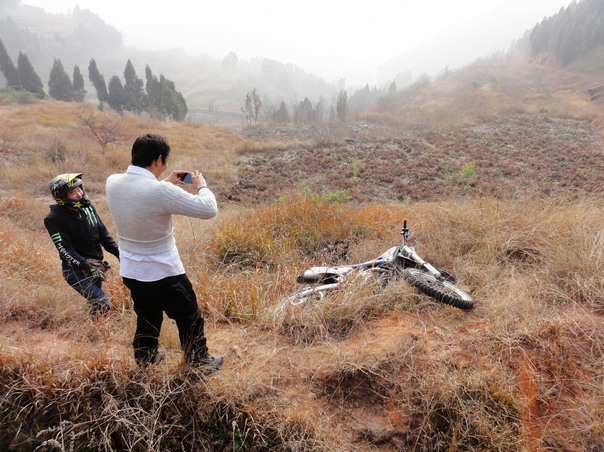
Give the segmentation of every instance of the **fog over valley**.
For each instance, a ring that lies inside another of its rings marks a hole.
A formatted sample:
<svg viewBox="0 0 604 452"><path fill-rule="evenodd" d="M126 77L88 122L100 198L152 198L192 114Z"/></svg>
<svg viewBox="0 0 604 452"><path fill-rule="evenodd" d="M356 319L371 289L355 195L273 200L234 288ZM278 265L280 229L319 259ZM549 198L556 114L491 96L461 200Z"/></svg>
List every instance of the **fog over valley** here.
<svg viewBox="0 0 604 452"><path fill-rule="evenodd" d="M154 6L139 0L125 2L116 0L22 0L20 4L40 7L49 12L70 14L73 8L89 9L122 33L125 45L149 50L181 49L191 56L204 55L221 60L232 51L242 60L248 61L256 56L296 65L330 83L343 79L348 87L390 83L397 74L409 72L414 79L423 74L437 75L446 68L453 69L498 52L506 52L512 43L544 18L551 16L570 4L571 0L499 0L486 2L478 0L463 0L452 2L442 0L410 1L379 0L369 3L355 5L332 1L309 0L303 3L285 3L275 0L262 0L254 3L237 0L196 4L185 0L175 0L166 5Z"/></svg>

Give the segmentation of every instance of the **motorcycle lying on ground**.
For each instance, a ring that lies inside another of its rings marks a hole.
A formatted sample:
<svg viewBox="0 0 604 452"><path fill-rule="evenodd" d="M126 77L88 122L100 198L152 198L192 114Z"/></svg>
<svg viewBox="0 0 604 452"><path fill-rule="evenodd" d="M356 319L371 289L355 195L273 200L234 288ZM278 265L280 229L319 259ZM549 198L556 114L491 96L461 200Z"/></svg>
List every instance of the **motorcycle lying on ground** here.
<svg viewBox="0 0 604 452"><path fill-rule="evenodd" d="M295 306L313 300L321 300L328 294L337 290L345 285L359 280L366 281L377 281L378 287L382 287L402 274L406 281L421 292L438 301L465 310L471 309L473 305L473 299L469 294L457 287L455 277L444 271L440 271L420 257L413 247L407 245L409 238L409 230L405 219L402 230L402 245L392 247L375 259L355 265L342 265L327 267L312 267L299 276L297 281L306 285L289 296L280 303L279 307L284 308L290 305Z"/></svg>

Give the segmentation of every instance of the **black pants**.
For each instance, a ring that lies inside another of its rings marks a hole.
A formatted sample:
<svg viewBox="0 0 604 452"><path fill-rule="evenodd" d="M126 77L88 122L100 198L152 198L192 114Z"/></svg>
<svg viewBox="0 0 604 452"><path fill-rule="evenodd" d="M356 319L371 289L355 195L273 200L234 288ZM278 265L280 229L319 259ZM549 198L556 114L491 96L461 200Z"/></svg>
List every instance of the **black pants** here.
<svg viewBox="0 0 604 452"><path fill-rule="evenodd" d="M137 315L137 325L133 343L135 359L139 365L145 365L153 361L157 353L159 336L164 312L170 318L176 321L179 333L179 339L185 353L185 358L189 364L199 364L207 360L208 354L204 332L204 320L198 305L193 288L186 274L169 277L153 282L144 282L127 278L123 278L124 283L130 290L134 306L134 310Z"/></svg>

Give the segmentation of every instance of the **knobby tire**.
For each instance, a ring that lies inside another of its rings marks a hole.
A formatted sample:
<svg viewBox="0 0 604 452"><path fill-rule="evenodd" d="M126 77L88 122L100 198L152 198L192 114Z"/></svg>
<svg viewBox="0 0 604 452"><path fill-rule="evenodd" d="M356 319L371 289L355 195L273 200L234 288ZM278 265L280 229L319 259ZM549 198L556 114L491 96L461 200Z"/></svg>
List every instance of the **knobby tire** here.
<svg viewBox="0 0 604 452"><path fill-rule="evenodd" d="M403 276L406 281L423 293L438 301L467 311L473 307L473 300L471 296L457 287L452 283L446 280L440 280L431 274L424 270L416 268L407 268Z"/></svg>

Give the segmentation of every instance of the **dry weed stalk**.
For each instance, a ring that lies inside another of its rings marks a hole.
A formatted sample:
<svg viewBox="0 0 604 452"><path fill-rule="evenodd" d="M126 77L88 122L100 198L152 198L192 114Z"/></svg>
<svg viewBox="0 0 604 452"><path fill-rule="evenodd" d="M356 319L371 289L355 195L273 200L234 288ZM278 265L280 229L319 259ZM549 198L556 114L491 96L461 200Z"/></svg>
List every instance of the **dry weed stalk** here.
<svg viewBox="0 0 604 452"><path fill-rule="evenodd" d="M112 226L103 194L105 177L126 167L129 148L108 146L102 154L94 141L74 132L78 119L67 103L0 107L2 142L9 150L0 168L2 195L0 229L0 411L0 448L28 450L37 448L128 450L229 450L373 450L379 449L458 450L598 449L604 441L603 334L604 216L600 199L562 200L540 198L506 201L487 198L445 200L434 203L352 205L285 195L272 206L226 208L210 226L177 223L179 247L209 324L216 348L228 355L224 370L209 378L180 366L181 355L175 326L167 324L161 339L170 352L166 366L143 373L133 365L130 344L134 320L129 296L115 273L106 286L117 306L106 325L88 323L82 300L61 280L56 252L40 223L49 203L46 182L59 172L84 171L87 188L111 230ZM477 300L475 309L465 314L434 302L397 281L377 296L369 288L353 287L320 303L274 315L274 306L296 286L295 275L321 259L320 249L342 237L351 240L350 259L357 262L372 258L399 241L398 228L408 218L421 255L455 275ZM282 146L279 142L252 143L222 131L213 131L184 124L152 123L153 128L167 136L181 155L178 166L202 169L213 180L232 180L236 149ZM421 111L410 101L413 126L451 127L456 119L471 120L439 103ZM496 97L528 96L502 84L475 93L466 100L473 114L491 114L489 102ZM124 134L134 137L148 129L149 123L129 117L124 119ZM50 162L46 155L60 137L66 160ZM538 97L539 108L555 109L556 98ZM41 347L40 337L50 337L56 348Z"/></svg>

